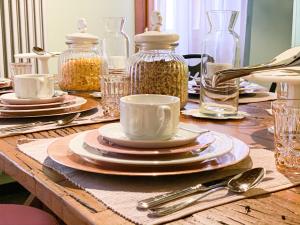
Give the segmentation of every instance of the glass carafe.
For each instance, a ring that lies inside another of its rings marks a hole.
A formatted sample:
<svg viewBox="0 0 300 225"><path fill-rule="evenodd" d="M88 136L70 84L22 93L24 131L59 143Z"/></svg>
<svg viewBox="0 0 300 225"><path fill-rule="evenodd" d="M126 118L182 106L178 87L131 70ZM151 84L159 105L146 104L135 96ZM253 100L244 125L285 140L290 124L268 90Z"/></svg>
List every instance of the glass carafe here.
<svg viewBox="0 0 300 225"><path fill-rule="evenodd" d="M105 51L108 63L108 68L111 69L125 69L127 65L127 60L129 57L129 39L127 35L124 31L125 18L123 17L108 17L104 18L104 24L105 30L103 43L104 45L104 51Z"/></svg>
<svg viewBox="0 0 300 225"><path fill-rule="evenodd" d="M200 98L200 112L203 113L218 116L233 115L237 114L238 110L239 86L239 79L234 79L221 83L216 86L212 83L214 74L218 71L226 69L239 67L240 63L239 48L239 38L233 29L238 15L238 11L220 10L208 11L207 14L210 26L210 30L203 42L203 53L212 57L202 57L201 83Z"/></svg>

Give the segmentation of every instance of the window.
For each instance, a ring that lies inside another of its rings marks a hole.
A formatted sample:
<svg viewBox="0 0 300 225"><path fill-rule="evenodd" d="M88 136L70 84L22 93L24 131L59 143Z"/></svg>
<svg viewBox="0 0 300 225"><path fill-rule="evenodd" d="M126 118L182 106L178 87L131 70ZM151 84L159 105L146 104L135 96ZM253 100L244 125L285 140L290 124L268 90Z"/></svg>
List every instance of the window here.
<svg viewBox="0 0 300 225"><path fill-rule="evenodd" d="M207 11L214 10L235 10L240 12L237 22L235 26L235 30L240 37L241 56L243 56L243 52L245 40L247 11L247 0L209 0L154 0L154 9L160 11L163 18L163 30L170 32L177 32L180 36L179 45L176 50L179 54L202 53L202 41L206 34L209 30L209 26L206 14Z"/></svg>

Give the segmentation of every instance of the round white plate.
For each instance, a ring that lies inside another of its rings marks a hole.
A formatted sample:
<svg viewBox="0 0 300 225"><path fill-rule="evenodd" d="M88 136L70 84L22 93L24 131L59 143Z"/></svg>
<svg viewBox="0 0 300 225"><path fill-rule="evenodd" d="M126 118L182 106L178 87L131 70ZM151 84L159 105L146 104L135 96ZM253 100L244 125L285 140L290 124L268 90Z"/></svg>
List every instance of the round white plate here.
<svg viewBox="0 0 300 225"><path fill-rule="evenodd" d="M182 114L198 118L216 119L218 120L235 119L241 119L245 118L248 114L245 112L240 111L236 114L238 115L232 115L216 116L212 115L204 114L199 111L199 109L187 109L189 110L185 110L181 111Z"/></svg>
<svg viewBox="0 0 300 225"><path fill-rule="evenodd" d="M194 142L199 135L199 133L195 132L188 131L183 129L178 129L177 134L176 132L175 136L170 139L166 140L133 140L129 138L123 133L122 128L120 123L113 123L102 126L98 129L100 137L101 136L111 142L121 146L126 146L126 147L151 149L156 148L166 148L175 147L187 144Z"/></svg>
<svg viewBox="0 0 300 225"><path fill-rule="evenodd" d="M77 96L69 95L65 95L64 98L65 99L61 102L46 103L42 104L33 104L19 105L21 104L16 105L10 104L0 103L0 107L4 107L8 109L30 109L47 108L56 107L61 105L64 104L68 104L75 101L76 97Z"/></svg>
<svg viewBox="0 0 300 225"><path fill-rule="evenodd" d="M71 108L73 109L79 107L87 102L87 100L81 97L75 97L72 104L64 105L60 105L55 107L49 108L35 109L8 109L0 108L0 113L26 113L31 112L34 110L34 112L50 112L56 110L66 110Z"/></svg>
<svg viewBox="0 0 300 225"><path fill-rule="evenodd" d="M267 70L255 72L250 74L247 78L248 79L257 81L268 82L283 82L288 83L299 84L300 82L300 75L299 77L300 71L300 66L297 66L293 67L289 67L274 69Z"/></svg>
<svg viewBox="0 0 300 225"><path fill-rule="evenodd" d="M10 93L4 94L0 96L0 100L6 104L12 104L17 105L21 104L22 105L26 105L31 104L29 105L36 104L41 104L57 102L62 102L64 99L65 92L57 91L55 92L55 96L51 98L33 99L21 99L16 97L15 93Z"/></svg>
<svg viewBox="0 0 300 225"><path fill-rule="evenodd" d="M215 140L208 148L203 151L199 153L195 152L191 152L187 154L177 157L173 156L167 157L162 157L154 160L152 159L139 159L126 156L119 154L110 155L102 154L97 150L89 147L85 145L84 139L87 132L83 132L72 139L69 143L69 148L73 153L78 155L84 159L96 162L104 162L120 164L126 165L147 166L161 166L172 165L189 164L199 162L217 157L225 154L231 151L233 145L232 138L226 135L220 133L212 132L215 138Z"/></svg>

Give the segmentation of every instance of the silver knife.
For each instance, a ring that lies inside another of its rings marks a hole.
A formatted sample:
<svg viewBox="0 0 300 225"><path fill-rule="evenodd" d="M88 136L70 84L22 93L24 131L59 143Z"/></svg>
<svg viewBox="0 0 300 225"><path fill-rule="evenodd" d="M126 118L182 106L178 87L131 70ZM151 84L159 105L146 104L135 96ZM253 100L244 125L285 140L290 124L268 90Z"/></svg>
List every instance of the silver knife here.
<svg viewBox="0 0 300 225"><path fill-rule="evenodd" d="M223 185L227 183L229 179L238 173L236 173L236 174L212 181L201 184L201 183L187 188L167 193L153 197L142 200L138 202L137 207L139 209L150 209L157 206L176 199L179 198L198 192L203 192Z"/></svg>

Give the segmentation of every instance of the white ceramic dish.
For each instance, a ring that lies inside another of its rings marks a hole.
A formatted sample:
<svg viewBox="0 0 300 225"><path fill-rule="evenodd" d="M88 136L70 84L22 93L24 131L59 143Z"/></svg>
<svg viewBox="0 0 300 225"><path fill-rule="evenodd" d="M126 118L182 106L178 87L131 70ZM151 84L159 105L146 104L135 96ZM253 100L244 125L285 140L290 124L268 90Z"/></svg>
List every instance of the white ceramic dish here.
<svg viewBox="0 0 300 225"><path fill-rule="evenodd" d="M62 102L64 99L65 92L55 92L55 93L54 97L50 98L32 99L21 99L17 98L15 93L10 93L4 94L0 96L0 100L6 104L22 105L26 105L31 104L29 105L36 104L43 104L57 102Z"/></svg>
<svg viewBox="0 0 300 225"><path fill-rule="evenodd" d="M143 148L147 149L160 148L166 148L179 146L194 142L199 135L197 132L193 132L181 129L178 129L178 130L174 137L171 138L167 140L133 140L129 138L123 133L122 128L120 123L111 123L113 124L108 124L103 126L99 128L99 135L100 135L107 140L118 145L123 146L135 148Z"/></svg>
<svg viewBox="0 0 300 225"><path fill-rule="evenodd" d="M49 112L57 110L67 110L72 108L73 109L79 108L79 107L87 102L87 100L81 97L77 97L74 99L74 103L66 105L60 105L55 107L49 108L34 109L35 112ZM25 113L32 112L33 109L1 109L0 107L0 113Z"/></svg>
<svg viewBox="0 0 300 225"><path fill-rule="evenodd" d="M245 112L240 111L236 114L238 115L232 115L216 116L212 115L204 114L199 111L199 109L187 109L189 110L184 110L180 112L184 115L186 115L191 116L197 118L215 119L218 120L236 119L241 119L245 118L248 114Z"/></svg>
<svg viewBox="0 0 300 225"><path fill-rule="evenodd" d="M300 66L296 66L298 67L288 67L276 69L261 71L250 74L247 78L252 80L266 82L283 82L287 83L298 84L299 86L300 80Z"/></svg>
<svg viewBox="0 0 300 225"><path fill-rule="evenodd" d="M101 154L98 150L89 147L85 145L84 139L87 132L84 132L74 137L69 143L69 148L74 154L78 155L84 159L95 162L102 162L120 164L126 165L145 166L162 166L175 165L190 164L218 157L227 153L230 152L233 146L232 138L226 135L219 133L212 132L216 140L207 148L203 151L199 153L194 152L176 157L177 156L164 157L158 158L154 160L145 158L145 159L138 158L134 158L126 156L119 154Z"/></svg>
<svg viewBox="0 0 300 225"><path fill-rule="evenodd" d="M205 146L210 143L212 143L215 139L209 132L205 134L198 136L196 141L186 145L176 147L166 148L144 149L146 148L133 148L117 145L107 141L100 136L97 129L87 132L84 140L85 144L103 153L115 153L128 155L139 156L147 156L151 157L160 155L164 155L180 154L192 151L196 149L200 149L201 147Z"/></svg>
<svg viewBox="0 0 300 225"><path fill-rule="evenodd" d="M8 109L30 109L47 108L56 107L61 105L64 104L70 104L70 103L75 101L76 100L76 96L70 95L65 95L64 98L65 99L61 102L46 103L42 104L32 104L20 105L16 105L10 104L0 103L0 107L4 107Z"/></svg>

